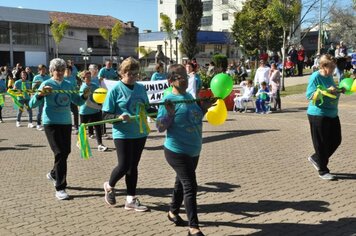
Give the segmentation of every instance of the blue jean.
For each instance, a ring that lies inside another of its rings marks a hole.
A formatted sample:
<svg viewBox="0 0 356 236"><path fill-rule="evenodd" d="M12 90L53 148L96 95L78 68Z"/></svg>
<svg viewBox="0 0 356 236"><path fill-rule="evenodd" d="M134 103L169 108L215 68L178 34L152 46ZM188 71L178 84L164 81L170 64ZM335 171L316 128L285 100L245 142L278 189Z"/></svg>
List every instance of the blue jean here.
<svg viewBox="0 0 356 236"><path fill-rule="evenodd" d="M257 100L256 98L256 112L264 112L268 111L266 109L265 103L265 100L263 99L258 98Z"/></svg>
<svg viewBox="0 0 356 236"><path fill-rule="evenodd" d="M37 125L41 125L42 114L44 105L42 104L38 106L37 119Z"/></svg>
<svg viewBox="0 0 356 236"><path fill-rule="evenodd" d="M32 121L32 110L29 106L29 100L19 100L19 104L20 102L24 107L25 105L29 116L29 123L32 123L33 119ZM20 122L21 120L22 112L19 108L17 115L17 121Z"/></svg>

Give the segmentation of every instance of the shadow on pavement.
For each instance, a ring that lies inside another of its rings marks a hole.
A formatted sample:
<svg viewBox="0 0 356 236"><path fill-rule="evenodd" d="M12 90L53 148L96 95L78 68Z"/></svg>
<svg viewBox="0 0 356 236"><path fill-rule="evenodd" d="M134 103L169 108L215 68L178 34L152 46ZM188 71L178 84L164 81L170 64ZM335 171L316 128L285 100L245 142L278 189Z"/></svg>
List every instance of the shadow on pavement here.
<svg viewBox="0 0 356 236"><path fill-rule="evenodd" d="M299 211L312 212L326 212L331 210L327 207L330 203L323 201L301 201L297 202L265 200L261 200L256 203L232 202L224 202L220 203L212 204L199 205L199 210L197 211L202 213L223 212L229 212L227 213L242 215L248 217L255 217L263 214L282 210L287 209L291 209Z"/></svg>
<svg viewBox="0 0 356 236"><path fill-rule="evenodd" d="M263 235L301 235L306 236L329 235L339 235L356 236L356 218L349 217L351 218L341 218L336 221L322 221L318 224L289 223L278 223L256 224L243 224L231 222L223 222L220 225L219 222L201 222L204 224L209 225L224 226L228 226L238 228L249 228L259 230L259 232L252 233L248 235L252 235L256 236ZM230 236L237 236L237 234L234 234Z"/></svg>
<svg viewBox="0 0 356 236"><path fill-rule="evenodd" d="M0 151L15 150L27 150L31 148L36 148L47 147L44 145L40 145L24 144L18 144L13 147L0 147Z"/></svg>
<svg viewBox="0 0 356 236"><path fill-rule="evenodd" d="M259 130L239 130L219 131L206 131L203 133L221 133L223 134L206 137L203 138L203 143L207 143L212 142L229 139L232 138L239 137L247 135L264 133L269 132L281 131L278 129L261 129Z"/></svg>
<svg viewBox="0 0 356 236"><path fill-rule="evenodd" d="M336 179L351 179L356 180L356 174L346 173L333 173L336 177Z"/></svg>

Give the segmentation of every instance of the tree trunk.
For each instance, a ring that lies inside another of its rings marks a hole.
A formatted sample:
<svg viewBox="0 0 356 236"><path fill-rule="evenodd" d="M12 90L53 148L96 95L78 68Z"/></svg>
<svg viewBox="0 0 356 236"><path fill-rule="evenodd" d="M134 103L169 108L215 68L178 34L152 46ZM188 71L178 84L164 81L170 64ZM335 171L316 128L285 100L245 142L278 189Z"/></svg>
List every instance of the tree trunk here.
<svg viewBox="0 0 356 236"><path fill-rule="evenodd" d="M286 50L285 48L286 40L286 29L283 29L283 36L282 57L282 68L281 85L281 90L284 91L285 91L284 78L285 80L285 70L284 66Z"/></svg>
<svg viewBox="0 0 356 236"><path fill-rule="evenodd" d="M170 60L172 60L172 39L170 36Z"/></svg>
<svg viewBox="0 0 356 236"><path fill-rule="evenodd" d="M112 55L113 45L114 44L110 43L110 60L112 61L113 60Z"/></svg>
<svg viewBox="0 0 356 236"><path fill-rule="evenodd" d="M58 53L59 55L59 48L58 50L59 47L56 43L56 58L60 57L59 56Z"/></svg>

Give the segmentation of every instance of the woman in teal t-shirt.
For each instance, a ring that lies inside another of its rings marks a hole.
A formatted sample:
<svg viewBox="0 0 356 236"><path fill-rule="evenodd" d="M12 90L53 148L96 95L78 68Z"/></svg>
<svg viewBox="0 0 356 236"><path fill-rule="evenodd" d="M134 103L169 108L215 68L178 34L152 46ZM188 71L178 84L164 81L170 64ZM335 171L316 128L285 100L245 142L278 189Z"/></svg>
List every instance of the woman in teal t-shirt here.
<svg viewBox="0 0 356 236"><path fill-rule="evenodd" d="M345 90L337 90L333 77L333 73L336 66L334 57L333 59L328 53L320 58L320 69L312 74L310 78L306 93L306 97L310 100L307 112L310 127L311 135L315 153L308 158L308 159L319 173L319 177L325 180L334 180L335 176L329 173L330 172L327 166L331 156L336 150L341 143L341 130L340 121L338 115L338 108L339 92L343 92ZM326 88L329 93L336 95L336 98L332 98L325 96L323 97L323 101L313 99L319 86Z"/></svg>
<svg viewBox="0 0 356 236"><path fill-rule="evenodd" d="M136 195L136 189L138 177L138 167L143 149L145 145L148 134L146 128L141 131L139 123L133 120L130 120L130 116L137 115L139 104L148 104L148 98L145 87L137 82L139 71L139 62L130 56L122 62L120 66L120 71L121 79L108 93L102 108L104 119L122 118L123 122L117 122L113 124L113 138L116 149L118 162L117 166L112 170L109 181L104 183L105 198L105 202L110 205L115 205L116 203L114 186L125 176L127 192L125 207L126 210L132 210L141 212L149 210L146 206L141 205Z"/></svg>
<svg viewBox="0 0 356 236"><path fill-rule="evenodd" d="M170 209L168 213L168 219L173 222L176 226L183 226L186 224L179 215L179 211L182 204L183 198L188 219L189 230L188 235L193 235L200 236L204 235L199 228L199 223L197 213L197 204L196 200L197 188L197 184L195 170L197 166L202 145L202 120L205 113L212 104L213 100L201 102L200 106L195 102L173 104L172 101L189 100L194 99L191 94L186 92L188 85L188 75L183 65L171 65L169 69L168 78L169 82L173 86L172 93L164 97L165 106L160 106L157 118L157 127L159 132L167 131L166 138L164 144L164 152L167 161L176 173L176 179Z"/></svg>

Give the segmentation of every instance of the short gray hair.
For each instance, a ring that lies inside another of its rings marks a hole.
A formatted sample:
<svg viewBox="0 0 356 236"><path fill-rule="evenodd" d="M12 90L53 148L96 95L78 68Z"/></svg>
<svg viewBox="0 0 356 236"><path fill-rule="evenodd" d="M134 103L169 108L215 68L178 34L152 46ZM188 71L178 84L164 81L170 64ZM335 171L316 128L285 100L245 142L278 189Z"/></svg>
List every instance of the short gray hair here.
<svg viewBox="0 0 356 236"><path fill-rule="evenodd" d="M63 59L59 58L55 58L51 60L50 63L49 67L49 71L52 72L56 70L64 70L67 66L66 62Z"/></svg>
<svg viewBox="0 0 356 236"><path fill-rule="evenodd" d="M88 68L90 70L97 70L98 68L99 67L95 64L90 64Z"/></svg>

